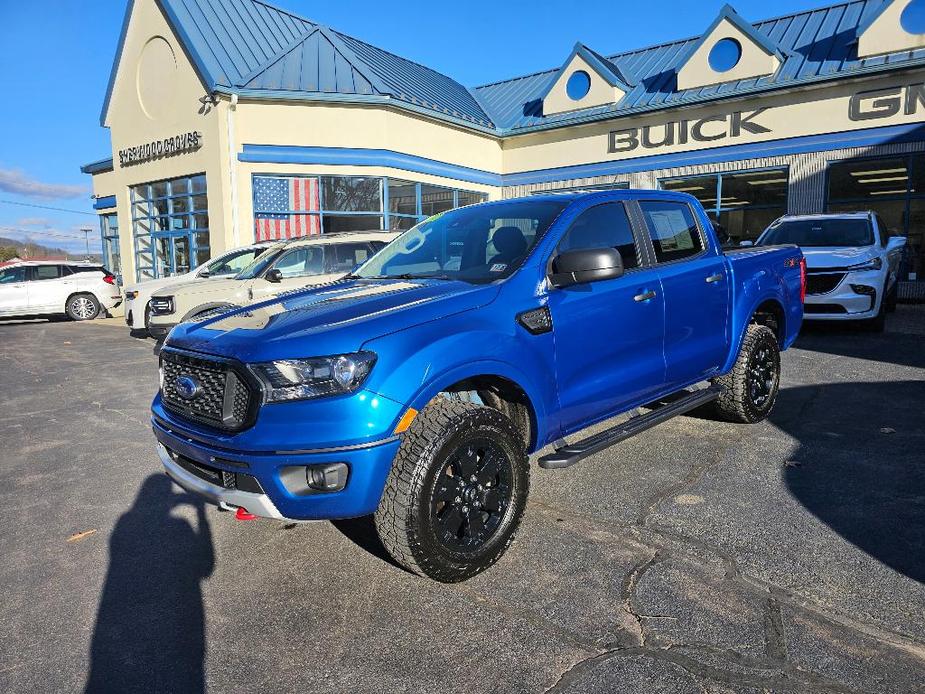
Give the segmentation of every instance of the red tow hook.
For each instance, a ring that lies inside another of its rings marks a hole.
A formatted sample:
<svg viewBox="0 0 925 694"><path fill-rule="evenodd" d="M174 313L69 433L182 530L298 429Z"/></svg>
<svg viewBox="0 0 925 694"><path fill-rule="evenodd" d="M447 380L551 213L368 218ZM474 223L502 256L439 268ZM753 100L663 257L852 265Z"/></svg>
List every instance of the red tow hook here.
<svg viewBox="0 0 925 694"><path fill-rule="evenodd" d="M243 507L238 507L235 515L235 519L239 521L247 521L254 520L258 517L256 515L249 512Z"/></svg>

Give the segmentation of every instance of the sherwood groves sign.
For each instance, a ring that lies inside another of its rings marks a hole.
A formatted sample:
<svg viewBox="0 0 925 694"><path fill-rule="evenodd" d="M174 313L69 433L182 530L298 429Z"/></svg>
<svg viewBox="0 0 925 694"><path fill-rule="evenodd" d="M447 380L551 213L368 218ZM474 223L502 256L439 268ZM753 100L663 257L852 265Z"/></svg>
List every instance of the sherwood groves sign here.
<svg viewBox="0 0 925 694"><path fill-rule="evenodd" d="M120 167L137 164L164 157L168 157L192 152L198 150L202 145L202 133L198 131L193 131L123 149L118 152Z"/></svg>
<svg viewBox="0 0 925 694"><path fill-rule="evenodd" d="M608 153L625 153L641 149L653 149L696 142L714 142L739 138L746 134L758 134L771 133L772 129L761 123L761 117L769 108L759 108L753 110L732 112L707 116L699 119L680 119L651 126L634 127L610 131L608 139ZM888 118L899 114L914 115L925 103L925 84L918 83L902 86L859 92L850 97L848 105L848 119L855 122Z"/></svg>

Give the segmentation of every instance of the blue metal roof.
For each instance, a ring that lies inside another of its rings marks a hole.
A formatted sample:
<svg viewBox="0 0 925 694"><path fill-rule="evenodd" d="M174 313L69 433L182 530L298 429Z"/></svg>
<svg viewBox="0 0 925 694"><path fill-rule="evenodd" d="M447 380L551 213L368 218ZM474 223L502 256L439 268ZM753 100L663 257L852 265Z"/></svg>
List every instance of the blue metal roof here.
<svg viewBox="0 0 925 694"><path fill-rule="evenodd" d="M258 0L156 0L187 50L207 90L256 98L317 99L390 103L489 133L504 135L708 101L720 98L792 87L817 81L925 63L925 48L858 60L857 35L892 0L856 0L749 24L727 5L722 8L715 23L727 17L764 48L780 56L782 67L773 75L677 92L677 72L704 37L697 37L604 57L579 43L575 48L607 78L627 89L621 102L573 112L543 116L542 99L562 67L470 89L441 73ZM110 80L110 92L121 52L127 20ZM108 91L102 112L105 119L110 95ZM126 20L133 9L130 0Z"/></svg>
<svg viewBox="0 0 925 694"><path fill-rule="evenodd" d="M776 49L783 62L777 74L681 91L677 91L676 74L702 37L687 39L609 56L608 60L626 69L638 82L619 103L577 112L542 116L542 95L559 70L551 70L477 87L472 90L500 130L506 133L549 127L577 121L593 120L707 101L742 94L792 87L820 80L851 76L878 70L905 67L925 61L925 49L898 52L887 55L860 59L856 56L859 31L892 0L856 0L758 22L751 25L757 36L766 38L766 45Z"/></svg>

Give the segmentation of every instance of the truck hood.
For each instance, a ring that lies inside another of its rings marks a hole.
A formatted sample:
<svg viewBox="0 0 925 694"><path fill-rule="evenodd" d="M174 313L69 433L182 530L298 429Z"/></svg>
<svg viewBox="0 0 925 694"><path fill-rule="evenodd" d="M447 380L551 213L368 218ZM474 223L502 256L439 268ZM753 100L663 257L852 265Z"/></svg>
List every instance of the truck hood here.
<svg viewBox="0 0 925 694"><path fill-rule="evenodd" d="M878 250L876 246L866 246L864 247L801 247L808 269L829 268L842 268L861 263L878 256Z"/></svg>
<svg viewBox="0 0 925 694"><path fill-rule="evenodd" d="M166 344L170 346L253 362L354 352L369 340L488 304L498 295L498 285L476 285L455 281L418 279L412 280L347 280L285 293L277 297L198 322L181 323L171 332Z"/></svg>

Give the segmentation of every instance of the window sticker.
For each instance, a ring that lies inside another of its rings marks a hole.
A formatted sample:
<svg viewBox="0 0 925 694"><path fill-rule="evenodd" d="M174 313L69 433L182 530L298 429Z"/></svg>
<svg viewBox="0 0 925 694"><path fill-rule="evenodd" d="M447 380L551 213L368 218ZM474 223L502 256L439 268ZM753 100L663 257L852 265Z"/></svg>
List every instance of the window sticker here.
<svg viewBox="0 0 925 694"><path fill-rule="evenodd" d="M493 272L503 272L506 268L508 264L500 263L496 263L491 266L490 271Z"/></svg>

